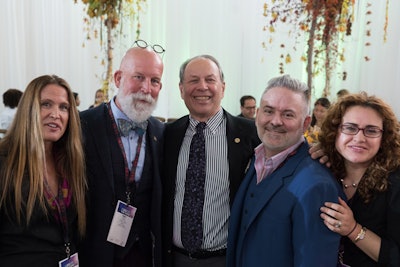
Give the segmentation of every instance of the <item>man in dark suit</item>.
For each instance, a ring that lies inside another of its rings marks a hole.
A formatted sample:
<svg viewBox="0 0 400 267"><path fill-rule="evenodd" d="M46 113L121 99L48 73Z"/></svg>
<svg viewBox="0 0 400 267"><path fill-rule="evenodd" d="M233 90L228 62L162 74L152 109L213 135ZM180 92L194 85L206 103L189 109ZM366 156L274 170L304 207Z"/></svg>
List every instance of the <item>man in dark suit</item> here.
<svg viewBox="0 0 400 267"><path fill-rule="evenodd" d="M232 116L221 107L221 101L224 95L225 85L223 73L218 62L214 57L207 55L195 57L184 62L180 69L180 81L179 86L182 98L185 102L190 114L181 118L166 126L165 135L163 182L164 195L163 208L164 215L163 232L163 247L165 266L188 267L192 266L225 267L225 256L230 208L234 196L245 174L247 166L255 148L260 142L257 136L254 121ZM204 192L203 216L201 224L202 232L201 245L198 249L193 250L183 245L181 231L185 189L187 185L186 172L189 164L190 144L196 131L195 128L198 124L206 122L204 132L206 160Z"/></svg>
<svg viewBox="0 0 400 267"><path fill-rule="evenodd" d="M286 75L272 79L269 83L262 96L256 116L256 124L258 135L262 142L255 150L255 154L248 171L236 195L232 208L229 229L227 260L227 267L262 266L298 267L334 267L337 263L338 251L340 236L326 228L320 217L320 208L326 201L338 202L338 196L343 194L332 174L326 167L312 159L308 151L309 147L303 135L311 120L310 116L309 97L307 85Z"/></svg>
<svg viewBox="0 0 400 267"><path fill-rule="evenodd" d="M161 262L161 202L160 155L162 155L163 123L150 116L156 105L159 92L162 86L161 81L163 70L163 63L160 56L151 47L142 45L128 50L123 58L119 70L114 73L114 81L119 90L117 96L106 103L81 113L85 148L89 191L88 200L88 211L87 234L79 254L81 266L98 266L111 267L130 266L141 267L160 266Z"/></svg>

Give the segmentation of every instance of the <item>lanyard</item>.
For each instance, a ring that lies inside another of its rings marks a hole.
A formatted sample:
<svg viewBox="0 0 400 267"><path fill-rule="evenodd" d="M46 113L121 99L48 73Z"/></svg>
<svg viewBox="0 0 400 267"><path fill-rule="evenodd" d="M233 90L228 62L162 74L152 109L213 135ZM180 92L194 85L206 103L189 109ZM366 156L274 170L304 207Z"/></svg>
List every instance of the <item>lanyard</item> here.
<svg viewBox="0 0 400 267"><path fill-rule="evenodd" d="M62 227L65 250L68 259L70 256L70 248L71 244L69 238L69 231L68 222L67 209L65 201L63 194L62 186L59 184L57 196L54 196L51 191L48 183L46 177L44 180L45 189L44 192L47 200L51 207L52 212L56 220L60 223ZM68 192L69 190L69 186L67 186ZM62 183L66 182L64 179Z"/></svg>
<svg viewBox="0 0 400 267"><path fill-rule="evenodd" d="M136 149L136 154L134 159L132 162L132 167L130 171L128 167L126 154L123 146L121 136L113 114L112 111L110 101L109 103L108 101L107 106L115 134L117 137L118 144L123 154L125 169L124 167L125 174L126 192L126 202L129 206L132 202L132 200L131 196L135 194L136 188L135 176L139 158L142 144L143 140L143 135L139 135L138 143Z"/></svg>
<svg viewBox="0 0 400 267"><path fill-rule="evenodd" d="M127 183L127 185L131 185L136 186L135 181L135 176L139 158L140 154L143 137L143 135L139 135L138 143L136 149L136 154L134 159L132 162L132 167L129 173L129 177ZM131 200L131 190L129 186L127 186L127 203L130 204Z"/></svg>

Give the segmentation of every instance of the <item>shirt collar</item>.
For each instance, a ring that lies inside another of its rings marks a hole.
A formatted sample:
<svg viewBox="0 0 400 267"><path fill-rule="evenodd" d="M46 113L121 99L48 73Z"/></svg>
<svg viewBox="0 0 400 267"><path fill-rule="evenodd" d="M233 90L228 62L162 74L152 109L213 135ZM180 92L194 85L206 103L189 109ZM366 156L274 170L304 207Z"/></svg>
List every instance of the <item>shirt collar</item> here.
<svg viewBox="0 0 400 267"><path fill-rule="evenodd" d="M207 126L211 131L214 135L217 130L219 126L222 122L224 118L224 113L222 107L217 113L206 121ZM194 129L199 122L190 115L189 116L190 127L191 127Z"/></svg>
<svg viewBox="0 0 400 267"><path fill-rule="evenodd" d="M304 138L302 135L301 138L293 145L275 155L270 158L266 158L265 155L265 149L262 143L259 145L254 149L255 153L256 160L259 159L263 158L263 162L268 161L266 160L271 160L273 161L273 165L275 168L281 164L287 157L287 156L295 150L300 144L304 142Z"/></svg>

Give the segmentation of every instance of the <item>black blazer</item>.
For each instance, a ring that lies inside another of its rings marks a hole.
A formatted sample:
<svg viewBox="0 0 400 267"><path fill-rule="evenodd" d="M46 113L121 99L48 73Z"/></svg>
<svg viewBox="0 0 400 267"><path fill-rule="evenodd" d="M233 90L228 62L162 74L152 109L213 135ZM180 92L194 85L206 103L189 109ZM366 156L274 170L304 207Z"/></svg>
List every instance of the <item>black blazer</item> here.
<svg viewBox="0 0 400 267"><path fill-rule="evenodd" d="M14 206L13 196L8 196L4 205L0 210L0 266L10 266L14 267L31 266L53 267L58 266L58 262L66 258L64 235L63 229L61 225L55 218L49 206L46 214L37 202L33 210L32 216L28 226L24 215L21 219L21 224L18 224ZM68 229L69 238L71 243L71 255L76 252L77 242L79 241L77 230L77 213L72 201L70 205L67 209ZM25 170L22 187L22 198L27 201L29 190L29 176ZM2 169L6 159L8 151L0 151L0 169ZM25 214L26 210L23 204L22 209Z"/></svg>
<svg viewBox="0 0 400 267"><path fill-rule="evenodd" d="M112 122L105 103L97 107L80 113L83 132L88 180L89 192L88 199L88 211L87 234L82 250L79 253L80 262L82 262L82 266L112 266L114 260L116 245L106 241L109 230L118 198L116 195L114 185L115 174L122 171L114 169L124 167L122 166L112 166L111 152L118 144ZM151 159L153 168L151 206L149 203L149 207L151 214L151 227L154 249L153 253L154 257L155 266L160 266L161 262L161 187L160 172L163 141L163 136L164 124L152 117L148 121L148 125L146 133L147 142L147 146L151 151ZM128 241L132 238L132 229Z"/></svg>
<svg viewBox="0 0 400 267"><path fill-rule="evenodd" d="M171 123L166 125L164 138L164 157L163 176L162 180L163 184L163 244L164 266L172 266L172 259L171 255L172 249L173 222L174 202L175 194L176 176L179 153L184 137L186 131L189 124L189 116L187 115ZM224 115L227 119L226 130L228 146L229 176L230 184L230 203L232 204L235 195L241 182L244 177L256 146L260 144L260 140L258 138L254 121L234 116L224 110Z"/></svg>

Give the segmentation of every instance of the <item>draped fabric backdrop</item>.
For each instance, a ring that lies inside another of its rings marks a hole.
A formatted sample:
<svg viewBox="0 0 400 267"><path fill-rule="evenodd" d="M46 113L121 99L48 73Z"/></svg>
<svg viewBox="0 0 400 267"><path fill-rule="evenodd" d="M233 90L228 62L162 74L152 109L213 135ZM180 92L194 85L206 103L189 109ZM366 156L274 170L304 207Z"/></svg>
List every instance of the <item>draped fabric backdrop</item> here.
<svg viewBox="0 0 400 267"><path fill-rule="evenodd" d="M284 42L292 57L292 63L285 66L285 72L306 82L305 64L298 59L307 47L298 47L297 52L290 50L294 40L289 34L290 24L273 33L274 42L266 50L262 46L262 42L268 42L269 33L261 30L266 23L262 15L264 0L167 0L148 0L141 18L141 38L152 44L161 44L166 50L163 59L165 66L162 90L159 97L159 103L154 115L165 117L179 117L188 113L180 95L178 85L178 73L181 63L188 58L200 54L211 54L220 61L226 77L226 88L223 107L233 114L239 114L239 98L245 94L254 95L258 100L269 79L279 74L278 65L282 51L278 44ZM23 91L28 83L35 77L45 74L56 74L66 79L70 84L73 90L79 93L81 100L80 110L86 109L94 100L94 93L101 85L101 79L105 74L106 69L100 63L104 53L100 48L98 39L87 40L83 22L84 14L84 5L79 1L75 5L72 0L3 0L0 12L0 34L2 38L0 45L0 94L9 88L18 88ZM391 105L399 117L400 108L398 104L400 77L400 32L398 28L400 15L400 0L390 0L387 43L383 43L383 34L386 0L370 0L372 15L366 16L366 1L358 1L352 36L346 42L346 61L338 68L338 72L347 71L347 78L345 82L335 75L330 100L334 101L336 91L345 87L353 92L362 90L381 97ZM132 29L129 22L123 21L124 34L114 42L114 70L116 70L125 51L134 42L136 29ZM321 96L324 83L317 77L312 101ZM367 21L372 21L370 38L365 35ZM371 59L367 63L364 59L365 55ZM115 94L117 89L113 88L110 95ZM372 46L365 46L365 42L370 42Z"/></svg>

